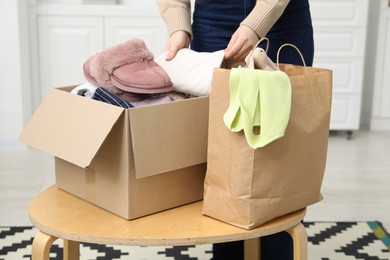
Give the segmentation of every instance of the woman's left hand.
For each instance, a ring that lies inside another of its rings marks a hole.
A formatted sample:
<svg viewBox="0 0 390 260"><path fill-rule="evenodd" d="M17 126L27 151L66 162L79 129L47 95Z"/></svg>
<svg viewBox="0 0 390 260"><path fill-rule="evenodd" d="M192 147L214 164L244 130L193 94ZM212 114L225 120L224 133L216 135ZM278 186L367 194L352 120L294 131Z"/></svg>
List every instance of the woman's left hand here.
<svg viewBox="0 0 390 260"><path fill-rule="evenodd" d="M244 59L255 46L259 39L258 35L252 29L245 25L241 25L235 32L232 36L228 45L225 51L225 57L224 55L225 60L229 60L238 62L246 60Z"/></svg>

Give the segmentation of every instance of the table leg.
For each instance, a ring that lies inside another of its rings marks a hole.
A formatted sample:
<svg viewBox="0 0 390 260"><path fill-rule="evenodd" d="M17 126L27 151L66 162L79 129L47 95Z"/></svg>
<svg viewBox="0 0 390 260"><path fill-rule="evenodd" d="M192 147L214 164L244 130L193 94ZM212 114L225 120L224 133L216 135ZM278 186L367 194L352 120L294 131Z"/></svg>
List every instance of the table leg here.
<svg viewBox="0 0 390 260"><path fill-rule="evenodd" d="M67 240L64 240L63 249L63 260L77 260L81 257L80 256L79 242Z"/></svg>
<svg viewBox="0 0 390 260"><path fill-rule="evenodd" d="M34 238L32 246L32 260L50 260L50 249L53 243L57 238L58 237L51 236L46 234L39 231L35 237Z"/></svg>
<svg viewBox="0 0 390 260"><path fill-rule="evenodd" d="M260 244L260 239L262 238L252 238L254 239L250 239L244 240L244 259L247 260L260 259L260 249L261 251Z"/></svg>
<svg viewBox="0 0 390 260"><path fill-rule="evenodd" d="M290 235L292 237L293 243L294 256L294 260L307 260L308 256L308 245L307 234L305 229L302 223L299 223L293 227L287 230L286 230Z"/></svg>

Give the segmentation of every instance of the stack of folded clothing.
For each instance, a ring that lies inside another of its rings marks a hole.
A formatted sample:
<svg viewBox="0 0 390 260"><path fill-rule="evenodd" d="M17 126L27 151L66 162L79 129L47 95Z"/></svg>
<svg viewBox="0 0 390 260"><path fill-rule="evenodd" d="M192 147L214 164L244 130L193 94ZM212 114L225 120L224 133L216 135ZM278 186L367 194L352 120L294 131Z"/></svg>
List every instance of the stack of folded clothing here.
<svg viewBox="0 0 390 260"><path fill-rule="evenodd" d="M189 97L209 95L212 77L214 68L218 68L222 66L224 57L224 50L209 53L203 52L196 52L187 48L182 49L178 51L174 59L166 61L167 52L155 59L152 53L147 47L143 40L139 39L132 39L97 53L86 60L83 66L84 75L87 80L86 83L76 87L71 93L101 101L126 108L155 104L165 103L171 101L184 99Z"/></svg>
<svg viewBox="0 0 390 260"><path fill-rule="evenodd" d="M173 89L176 91L188 94L194 96L205 96L209 95L210 91L214 68L219 68L222 66L224 59L224 50L221 50L213 52L197 52L187 48L183 48L178 51L173 59L169 61L166 60L167 53L164 53L154 60L168 73L173 83Z"/></svg>
<svg viewBox="0 0 390 260"><path fill-rule="evenodd" d="M141 39L132 39L97 53L86 60L83 67L84 75L88 82L76 87L71 93L98 100L115 105L128 108L146 105L164 103L183 98L186 96L173 92L173 85L170 78L163 68L153 60L154 56Z"/></svg>

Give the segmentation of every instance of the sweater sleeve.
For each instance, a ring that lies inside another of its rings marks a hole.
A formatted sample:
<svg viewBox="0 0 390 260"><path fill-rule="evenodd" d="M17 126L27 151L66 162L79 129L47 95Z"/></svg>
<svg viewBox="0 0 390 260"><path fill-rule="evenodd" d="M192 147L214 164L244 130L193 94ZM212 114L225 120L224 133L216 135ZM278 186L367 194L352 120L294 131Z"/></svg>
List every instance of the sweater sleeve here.
<svg viewBox="0 0 390 260"><path fill-rule="evenodd" d="M258 0L254 8L251 12L241 23L241 24L249 27L255 31L260 38L265 36L271 28L276 22L282 14L288 4L290 0Z"/></svg>
<svg viewBox="0 0 390 260"><path fill-rule="evenodd" d="M158 6L161 14L167 26L168 32L170 36L175 32L180 30L185 31L192 37L191 21L191 9L190 0L156 0Z"/></svg>

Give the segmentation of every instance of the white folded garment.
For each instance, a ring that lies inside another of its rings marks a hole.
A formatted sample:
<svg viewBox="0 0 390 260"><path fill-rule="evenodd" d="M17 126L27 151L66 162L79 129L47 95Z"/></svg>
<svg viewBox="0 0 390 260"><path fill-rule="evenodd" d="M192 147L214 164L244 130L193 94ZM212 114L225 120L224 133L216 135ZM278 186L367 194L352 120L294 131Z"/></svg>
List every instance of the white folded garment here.
<svg viewBox="0 0 390 260"><path fill-rule="evenodd" d="M220 68L224 58L224 50L209 53L207 52L197 52L186 48L178 51L174 59L170 61L166 61L167 51L154 60L164 69L171 79L173 83L173 89L180 92L197 96L204 96L209 95L214 68Z"/></svg>
<svg viewBox="0 0 390 260"><path fill-rule="evenodd" d="M72 94L83 96L88 98L92 99L94 95L97 88L97 87L92 84L88 82L85 83L80 85L79 85L72 90L71 93Z"/></svg>

